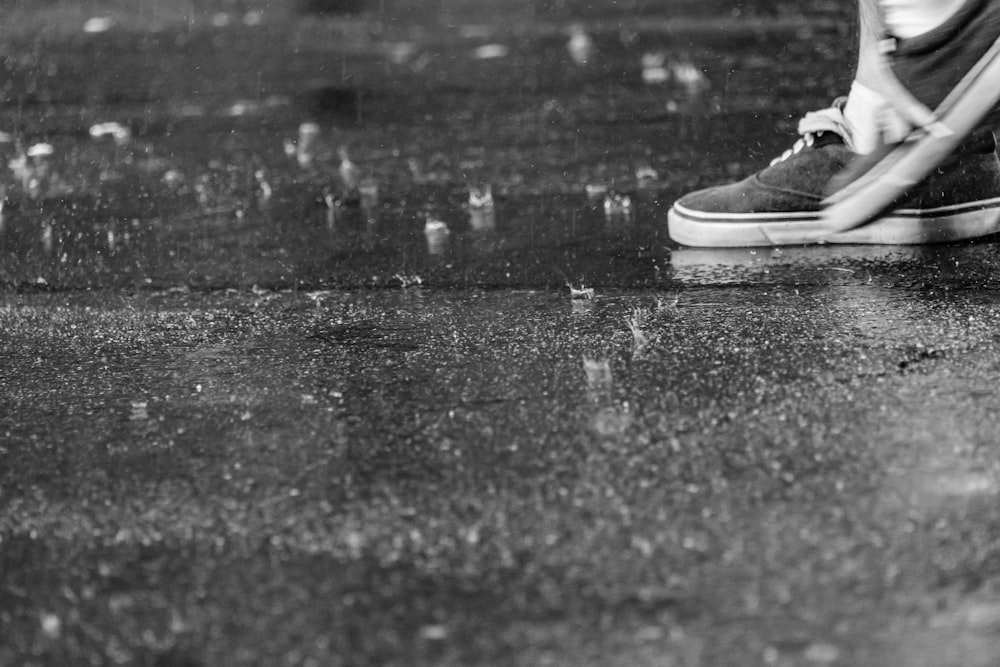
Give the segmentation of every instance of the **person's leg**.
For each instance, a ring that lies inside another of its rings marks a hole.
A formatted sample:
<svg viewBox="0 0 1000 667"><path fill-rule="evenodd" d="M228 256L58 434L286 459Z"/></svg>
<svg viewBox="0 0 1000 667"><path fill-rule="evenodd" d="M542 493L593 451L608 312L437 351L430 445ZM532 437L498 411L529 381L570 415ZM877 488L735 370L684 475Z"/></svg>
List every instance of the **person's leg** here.
<svg viewBox="0 0 1000 667"><path fill-rule="evenodd" d="M879 43L882 38L882 29L877 0L858 0L858 20L859 34L858 59L855 80L862 84L871 88L877 88L877 69L876 65L879 54Z"/></svg>
<svg viewBox="0 0 1000 667"><path fill-rule="evenodd" d="M961 9L966 12L970 7L981 4L980 0L859 0L859 42L856 74L844 110L848 126L852 130L855 150L861 154L873 151L880 133L887 133L891 139L906 131L905 122L892 110L887 97L893 93L886 88L882 72L884 38L888 36L900 40L933 39L933 31L940 28L950 19L954 20ZM952 40L951 51L964 55L968 65L975 61L996 36L997 28L991 27L988 19L982 34L970 35L983 46L970 48L963 40ZM948 69L947 58L935 57L930 66L923 66L919 75L907 75L905 65L902 74L911 80ZM924 95L933 102L938 102L941 95ZM961 75L969 67L954 67ZM941 80L941 75L930 78Z"/></svg>
<svg viewBox="0 0 1000 667"><path fill-rule="evenodd" d="M886 51L891 70L902 85L918 100L931 109L935 109L946 96L975 65L1000 36L1000 3L995 0L879 0L879 6L884 17L887 39Z"/></svg>
<svg viewBox="0 0 1000 667"><path fill-rule="evenodd" d="M881 20L884 24L887 32L895 37L903 39L910 39L926 33L941 25L964 5L966 0L879 0L879 5L881 9Z"/></svg>
<svg viewBox="0 0 1000 667"><path fill-rule="evenodd" d="M879 45L882 38L882 29L876 0L859 0L859 40L857 65L854 79L843 110L846 123L851 133L851 147L857 152L864 154L872 152L879 144L886 124L892 122L892 113L890 105L880 90L879 58Z"/></svg>

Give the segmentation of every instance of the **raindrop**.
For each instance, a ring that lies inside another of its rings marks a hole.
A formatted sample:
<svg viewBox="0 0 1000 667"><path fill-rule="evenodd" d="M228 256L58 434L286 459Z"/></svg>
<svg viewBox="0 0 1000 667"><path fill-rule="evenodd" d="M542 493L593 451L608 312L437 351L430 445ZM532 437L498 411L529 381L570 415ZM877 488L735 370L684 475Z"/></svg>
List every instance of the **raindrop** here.
<svg viewBox="0 0 1000 667"><path fill-rule="evenodd" d="M254 192L258 206L263 207L269 202L273 194L273 190L267 179L267 173L265 169L261 168L256 170L254 174L255 183Z"/></svg>
<svg viewBox="0 0 1000 667"><path fill-rule="evenodd" d="M653 183L659 180L659 173L649 165L641 165L636 168L636 179L639 187L648 187Z"/></svg>
<svg viewBox="0 0 1000 667"><path fill-rule="evenodd" d="M11 159L8 163L8 167L16 178L20 183L23 190L27 190L33 173L29 165L27 157L24 153L20 153L17 157Z"/></svg>
<svg viewBox="0 0 1000 667"><path fill-rule="evenodd" d="M606 184L586 184L585 189L587 198L592 201L597 200L603 197L608 193L609 189Z"/></svg>
<svg viewBox="0 0 1000 667"><path fill-rule="evenodd" d="M632 200L628 194L618 193L610 190L604 199L603 206L606 219L609 222L630 220L634 212Z"/></svg>
<svg viewBox="0 0 1000 667"><path fill-rule="evenodd" d="M131 404L130 421L144 421L149 419L148 406L148 401L132 401Z"/></svg>
<svg viewBox="0 0 1000 667"><path fill-rule="evenodd" d="M92 125L89 130L90 135L94 138L98 138L110 137L119 145L124 145L131 139L132 133L130 128L118 122L103 122Z"/></svg>
<svg viewBox="0 0 1000 667"><path fill-rule="evenodd" d="M649 310L645 308L637 307L632 310L630 317L626 317L626 323L633 337L633 345L636 350L643 350L649 343L649 337L645 330L645 326L650 314Z"/></svg>
<svg viewBox="0 0 1000 667"><path fill-rule="evenodd" d="M258 103L247 100L238 100L222 111L222 116L233 117L238 117L252 114L258 112L260 107Z"/></svg>
<svg viewBox="0 0 1000 667"><path fill-rule="evenodd" d="M195 185L195 191L199 206L203 211L212 208L216 201L216 195L213 185L211 175L206 173L200 175Z"/></svg>
<svg viewBox="0 0 1000 667"><path fill-rule="evenodd" d="M299 126L298 141L292 144L293 153L300 167L305 168L309 168L313 166L316 153L318 147L320 132L320 128L318 124L314 122L304 122ZM288 152L289 147L286 141L286 152Z"/></svg>
<svg viewBox="0 0 1000 667"><path fill-rule="evenodd" d="M51 221L46 220L42 224L42 230L41 239L43 248L46 254L51 254L54 250L54 231Z"/></svg>
<svg viewBox="0 0 1000 667"><path fill-rule="evenodd" d="M820 665L829 665L837 662L840 656L840 651L835 645L824 643L813 643L805 650L804 657L808 662Z"/></svg>
<svg viewBox="0 0 1000 667"><path fill-rule="evenodd" d="M649 85L653 85L666 83L670 78L670 73L665 65L666 61L666 55L661 52L643 54L641 61L643 82Z"/></svg>
<svg viewBox="0 0 1000 667"><path fill-rule="evenodd" d="M669 66L671 78L689 98L695 98L705 93L710 87L710 83L702 70L697 67L688 59L679 59L671 61Z"/></svg>
<svg viewBox="0 0 1000 667"><path fill-rule="evenodd" d="M184 619L176 609L172 608L171 611L169 627L170 632L176 635L185 632L187 629L187 625Z"/></svg>
<svg viewBox="0 0 1000 667"><path fill-rule="evenodd" d="M468 201L470 209L474 210L493 209L494 202L491 185L487 183L483 185L469 187L469 196Z"/></svg>
<svg viewBox="0 0 1000 667"><path fill-rule="evenodd" d="M59 639L61 635L61 619L56 614L46 613L41 616L40 622L43 634L50 639Z"/></svg>
<svg viewBox="0 0 1000 667"><path fill-rule="evenodd" d="M595 49L592 38L587 33L582 26L577 24L570 28L570 38L567 44L567 49L572 60L578 65L586 65L592 57Z"/></svg>
<svg viewBox="0 0 1000 667"><path fill-rule="evenodd" d="M418 287L422 285L423 281L419 275L409 275L398 273L393 277L400 282L400 286L405 289L411 287ZM340 393L336 392L336 397L340 398Z"/></svg>
<svg viewBox="0 0 1000 667"><path fill-rule="evenodd" d="M88 34L96 34L106 32L114 25L113 19L109 17L93 17L84 22L83 31Z"/></svg>
<svg viewBox="0 0 1000 667"><path fill-rule="evenodd" d="M29 157L46 157L54 154L54 148L50 143L35 143L27 149L26 155Z"/></svg>
<svg viewBox="0 0 1000 667"><path fill-rule="evenodd" d="M594 298L595 290L592 288L585 287L583 284L578 288L567 282L570 292L571 299L576 300L590 300Z"/></svg>
<svg viewBox="0 0 1000 667"><path fill-rule="evenodd" d="M450 230L445 222L432 216L428 216L425 221L424 232L427 242L428 252L433 255L440 255L445 251L450 234Z"/></svg>
<svg viewBox="0 0 1000 667"><path fill-rule="evenodd" d="M379 197L379 186L373 177L366 177L361 180L358 187L358 191L361 199L361 207L369 211L373 209L378 205Z"/></svg>
<svg viewBox="0 0 1000 667"><path fill-rule="evenodd" d="M325 211L325 216L327 227L331 229L336 225L337 215L343 204L342 200L331 192L327 191L322 196L322 200Z"/></svg>
<svg viewBox="0 0 1000 667"><path fill-rule="evenodd" d="M405 64L411 60L417 52L417 46L411 42L398 42L394 43L389 43L384 46L386 55L391 62L397 65L401 65Z"/></svg>
<svg viewBox="0 0 1000 667"><path fill-rule="evenodd" d="M162 181L168 188L174 190L180 187L184 181L184 176L178 169L169 169L163 174Z"/></svg>
<svg viewBox="0 0 1000 667"><path fill-rule="evenodd" d="M474 52L473 57L479 60L505 58L509 53L509 49L507 46L500 44L488 44L478 47Z"/></svg>
<svg viewBox="0 0 1000 667"><path fill-rule="evenodd" d="M446 639L448 636L448 629L442 625L428 625L420 628L420 635L423 639L433 641L440 641Z"/></svg>
<svg viewBox="0 0 1000 667"><path fill-rule="evenodd" d="M346 146L340 146L338 150L338 154L340 161L338 172L343 190L345 200L360 197L358 192L361 180L361 170L356 163L351 160Z"/></svg>

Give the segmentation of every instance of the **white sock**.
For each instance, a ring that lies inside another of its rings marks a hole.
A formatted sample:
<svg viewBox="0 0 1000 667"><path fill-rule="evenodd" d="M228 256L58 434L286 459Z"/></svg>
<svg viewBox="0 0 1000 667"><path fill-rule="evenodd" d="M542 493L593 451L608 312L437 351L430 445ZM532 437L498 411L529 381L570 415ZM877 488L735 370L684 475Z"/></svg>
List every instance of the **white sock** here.
<svg viewBox="0 0 1000 667"><path fill-rule="evenodd" d="M852 85L843 112L846 124L851 134L852 147L858 154L868 154L875 150L883 141L889 143L901 140L909 132L909 126L898 114L882 94L856 81Z"/></svg>
<svg viewBox="0 0 1000 667"><path fill-rule="evenodd" d="M964 4L965 0L879 0L879 4L883 21L887 30L891 35L903 39L913 38L934 29L943 23L956 12Z"/></svg>

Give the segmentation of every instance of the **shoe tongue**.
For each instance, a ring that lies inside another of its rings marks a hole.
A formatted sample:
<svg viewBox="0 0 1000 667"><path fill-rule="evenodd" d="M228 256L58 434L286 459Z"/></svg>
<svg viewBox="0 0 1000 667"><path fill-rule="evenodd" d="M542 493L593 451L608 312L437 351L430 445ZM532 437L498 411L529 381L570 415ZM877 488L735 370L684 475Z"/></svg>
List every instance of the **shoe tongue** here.
<svg viewBox="0 0 1000 667"><path fill-rule="evenodd" d="M814 138L827 137L823 145L829 144L833 137L853 149L852 143L850 139L850 129L839 106L834 106L829 108L807 113L799 120L798 131L803 136L811 134Z"/></svg>
<svg viewBox="0 0 1000 667"><path fill-rule="evenodd" d="M845 144L844 138L835 131L821 131L814 134L813 147L819 147L836 144Z"/></svg>

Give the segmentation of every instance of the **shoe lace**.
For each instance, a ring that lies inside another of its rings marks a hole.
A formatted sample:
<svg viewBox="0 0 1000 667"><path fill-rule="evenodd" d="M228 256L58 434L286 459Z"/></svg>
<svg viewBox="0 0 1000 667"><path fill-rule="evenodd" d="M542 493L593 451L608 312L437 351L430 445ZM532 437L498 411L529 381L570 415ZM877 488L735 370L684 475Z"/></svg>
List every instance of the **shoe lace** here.
<svg viewBox="0 0 1000 667"><path fill-rule="evenodd" d="M846 102L846 98L838 98L831 107L806 113L804 117L800 119L797 130L800 136L793 146L771 161L770 165L773 166L786 160L806 148L814 145L816 138L827 132L835 133L843 139L845 145L853 150L853 145L849 128L843 114L843 107Z"/></svg>

